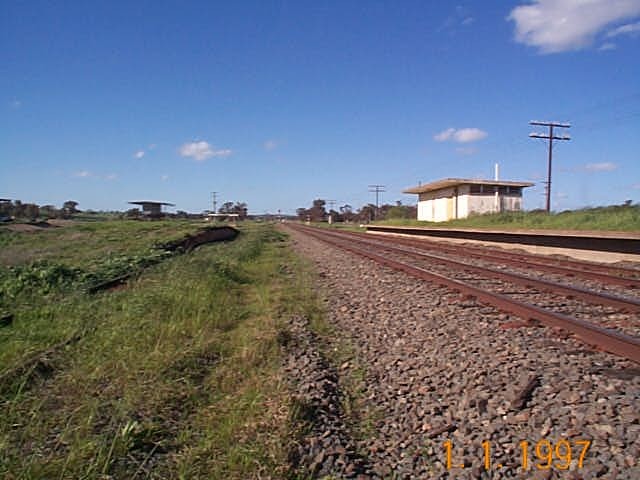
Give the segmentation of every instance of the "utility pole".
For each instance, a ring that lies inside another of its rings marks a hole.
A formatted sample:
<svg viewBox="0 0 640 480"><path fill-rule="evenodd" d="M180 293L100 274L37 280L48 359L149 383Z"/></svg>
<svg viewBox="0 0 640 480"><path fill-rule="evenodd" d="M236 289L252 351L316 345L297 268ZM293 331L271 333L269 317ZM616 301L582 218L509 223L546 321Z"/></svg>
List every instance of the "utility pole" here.
<svg viewBox="0 0 640 480"><path fill-rule="evenodd" d="M549 139L548 154L548 173L546 185L546 211L550 213L551 207L551 180L552 162L553 140L570 140L570 136L554 136L554 127L561 128L570 128L570 124L566 123L535 121L530 121L529 124L539 126L545 126L549 128L549 134L531 133L528 137L535 138Z"/></svg>
<svg viewBox="0 0 640 480"><path fill-rule="evenodd" d="M220 192L211 192L212 197L213 211L214 214L218 212L216 210L217 204L217 194Z"/></svg>
<svg viewBox="0 0 640 480"><path fill-rule="evenodd" d="M377 220L379 205L379 193L384 192L385 192L385 185L369 185L369 192L375 192L376 196L376 208L374 214L374 220Z"/></svg>

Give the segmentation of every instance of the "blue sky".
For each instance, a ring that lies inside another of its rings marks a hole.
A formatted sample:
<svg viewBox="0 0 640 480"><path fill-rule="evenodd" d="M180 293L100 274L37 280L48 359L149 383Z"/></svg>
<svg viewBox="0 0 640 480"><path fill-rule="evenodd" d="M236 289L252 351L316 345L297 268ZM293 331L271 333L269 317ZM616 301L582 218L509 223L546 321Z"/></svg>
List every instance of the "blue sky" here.
<svg viewBox="0 0 640 480"><path fill-rule="evenodd" d="M444 2L428 1L306 1L156 2L2 2L0 17L0 196L56 206L72 198L84 209L124 210L129 200L151 199L176 203L176 209L199 212L210 207L212 190L218 192L219 201L245 201L251 212L292 212L319 197L358 207L375 200L367 185L385 184L384 202L414 203L417 197L400 193L404 188L446 177L492 178L494 162L500 163L501 178L537 182L525 195L525 209L542 207L547 157L545 141L530 139L530 120L570 121L571 142L558 142L554 151L553 206L556 210L640 200L640 0L569 0Z"/></svg>

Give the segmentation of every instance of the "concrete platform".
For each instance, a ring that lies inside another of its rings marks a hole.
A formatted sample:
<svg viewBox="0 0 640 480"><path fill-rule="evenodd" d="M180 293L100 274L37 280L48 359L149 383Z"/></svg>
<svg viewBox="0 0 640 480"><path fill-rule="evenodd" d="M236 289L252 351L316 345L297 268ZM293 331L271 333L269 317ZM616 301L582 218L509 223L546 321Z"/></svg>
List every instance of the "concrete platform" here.
<svg viewBox="0 0 640 480"><path fill-rule="evenodd" d="M532 253L544 255L562 255L582 260L608 263L621 262L636 262L640 264L640 233L630 232L579 231L567 230L490 230L468 229L447 229L427 227L403 227L370 225L366 227L369 233L399 235L413 237L419 236L424 239L445 241L453 243L473 243L514 250L522 250Z"/></svg>

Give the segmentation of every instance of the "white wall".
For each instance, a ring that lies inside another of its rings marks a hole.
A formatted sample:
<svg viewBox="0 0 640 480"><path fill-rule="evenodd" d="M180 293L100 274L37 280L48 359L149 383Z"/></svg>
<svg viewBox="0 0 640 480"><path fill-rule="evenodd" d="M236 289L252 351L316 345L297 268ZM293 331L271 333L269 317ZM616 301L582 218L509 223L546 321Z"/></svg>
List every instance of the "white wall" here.
<svg viewBox="0 0 640 480"><path fill-rule="evenodd" d="M493 193L489 193L485 194L477 194L469 195L469 204L467 216L471 213L476 213L480 214L489 213L493 213L497 211L495 207L495 197Z"/></svg>
<svg viewBox="0 0 640 480"><path fill-rule="evenodd" d="M517 211L521 209L522 201L521 195L515 194L501 194L498 198L498 205L496 209L495 193L491 192L480 194L469 194L469 185L460 185L458 189L458 195L456 199L454 188L450 188L419 194L417 219L423 221L441 222L456 218L456 201L457 203L457 218L466 218L472 213L482 214L487 213L494 213L500 211Z"/></svg>

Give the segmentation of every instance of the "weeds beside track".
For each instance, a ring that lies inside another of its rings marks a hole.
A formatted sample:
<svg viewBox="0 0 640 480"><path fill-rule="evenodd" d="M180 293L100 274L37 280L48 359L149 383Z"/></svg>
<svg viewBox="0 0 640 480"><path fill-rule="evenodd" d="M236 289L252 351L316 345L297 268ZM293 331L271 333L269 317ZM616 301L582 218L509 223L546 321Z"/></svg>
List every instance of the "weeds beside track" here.
<svg viewBox="0 0 640 480"><path fill-rule="evenodd" d="M18 377L0 398L4 415L0 423L0 475L4 478L250 478L269 476L279 478L286 475L286 439L289 431L287 390L280 378L280 350L277 340L281 319L293 314L314 315L316 301L299 273L300 264L286 247L285 238L270 225L248 226L234 243L206 245L192 252L152 266L124 289L93 295L57 290L54 296L28 296L33 305L19 310L13 325L0 331L0 340L9 366L32 353L74 336L79 330L86 332L80 341L64 346L43 360L44 367L35 375Z"/></svg>

